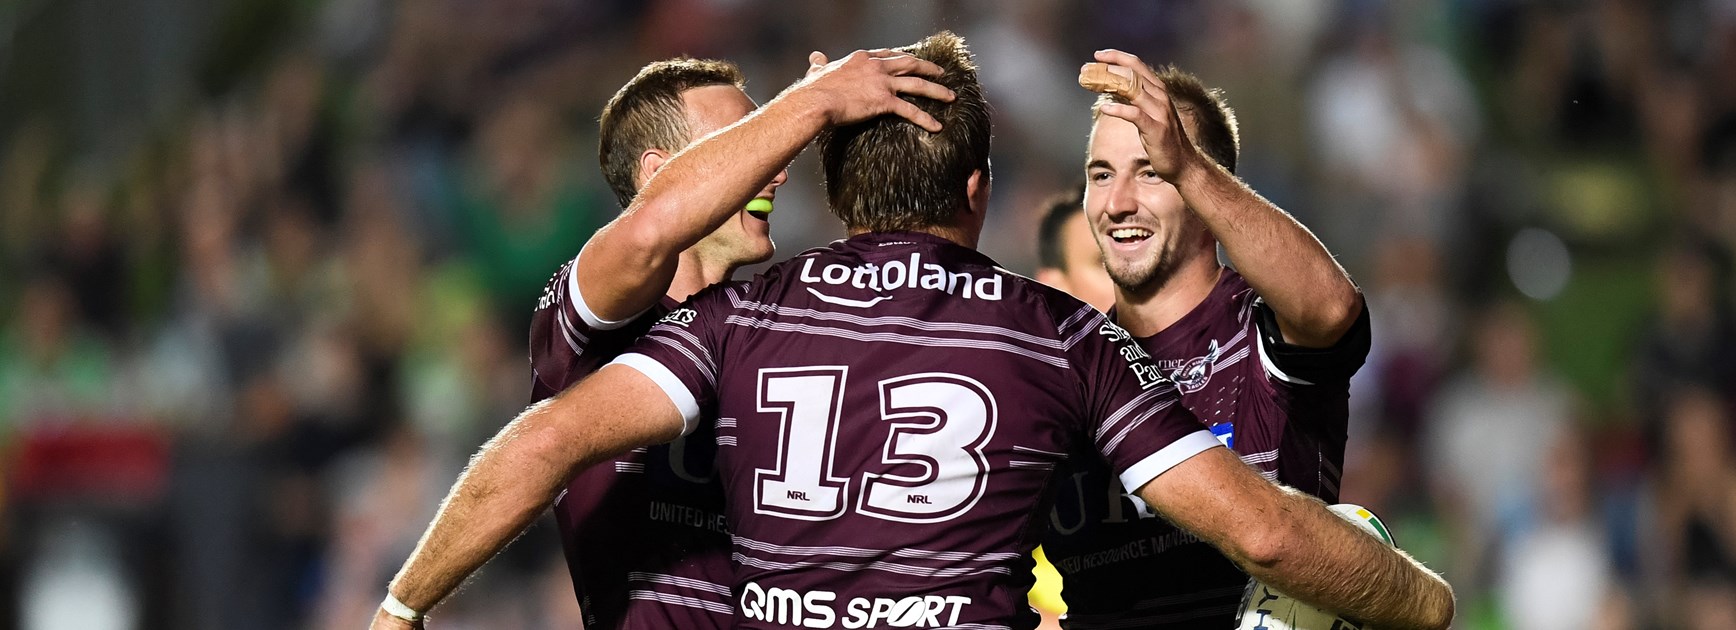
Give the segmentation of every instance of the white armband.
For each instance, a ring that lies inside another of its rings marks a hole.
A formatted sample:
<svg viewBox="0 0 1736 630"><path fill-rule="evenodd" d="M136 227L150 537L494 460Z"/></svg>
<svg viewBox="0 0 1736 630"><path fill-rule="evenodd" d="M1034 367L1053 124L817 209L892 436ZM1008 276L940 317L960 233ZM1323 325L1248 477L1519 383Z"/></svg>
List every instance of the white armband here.
<svg viewBox="0 0 1736 630"><path fill-rule="evenodd" d="M396 598L389 590L381 604L381 608L390 615L411 622L421 621L425 616L424 613L414 610Z"/></svg>

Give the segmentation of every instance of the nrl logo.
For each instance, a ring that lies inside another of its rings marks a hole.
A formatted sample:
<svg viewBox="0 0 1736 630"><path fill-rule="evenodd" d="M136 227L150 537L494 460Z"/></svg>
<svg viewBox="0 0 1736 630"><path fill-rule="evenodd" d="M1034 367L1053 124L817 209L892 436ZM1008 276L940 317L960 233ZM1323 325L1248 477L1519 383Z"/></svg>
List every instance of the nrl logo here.
<svg viewBox="0 0 1736 630"><path fill-rule="evenodd" d="M1192 358L1188 360L1172 372L1171 378L1184 393L1192 393L1204 388L1209 381L1213 373L1215 363L1220 353L1219 346L1217 340L1211 340L1206 355Z"/></svg>

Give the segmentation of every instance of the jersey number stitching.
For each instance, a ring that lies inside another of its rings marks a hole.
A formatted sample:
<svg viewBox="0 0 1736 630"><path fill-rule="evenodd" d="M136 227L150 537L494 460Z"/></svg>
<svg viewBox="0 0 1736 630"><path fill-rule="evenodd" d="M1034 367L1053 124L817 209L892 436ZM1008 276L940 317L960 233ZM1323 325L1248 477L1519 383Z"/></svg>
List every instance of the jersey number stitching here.
<svg viewBox="0 0 1736 630"><path fill-rule="evenodd" d="M816 521L833 519L843 514L849 479L831 476L844 382L848 372L847 366L765 369L760 371L758 409L761 413L776 413L780 418L777 467L773 469L755 469L755 512L794 519Z"/></svg>
<svg viewBox="0 0 1736 630"><path fill-rule="evenodd" d="M881 420L890 423L881 462L905 474L863 472L855 512L884 520L919 523L939 522L954 518L973 507L986 491L987 458L982 451L996 431L998 411L994 397L982 383L959 374L923 373L881 380L878 384ZM754 512L801 520L828 520L843 515L851 478L834 476L836 445L847 366L761 369L759 376L759 412L777 414L781 420L776 468L755 470Z"/></svg>

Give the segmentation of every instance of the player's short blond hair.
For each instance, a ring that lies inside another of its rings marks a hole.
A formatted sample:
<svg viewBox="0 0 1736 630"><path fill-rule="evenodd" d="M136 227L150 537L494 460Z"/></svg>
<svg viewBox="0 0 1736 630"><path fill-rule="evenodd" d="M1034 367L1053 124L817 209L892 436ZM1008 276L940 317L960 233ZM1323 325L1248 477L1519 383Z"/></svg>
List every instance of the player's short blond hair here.
<svg viewBox="0 0 1736 630"><path fill-rule="evenodd" d="M687 90L714 85L744 87L745 81L739 69L731 62L705 59L677 58L647 64L606 103L599 120L599 159L604 176L623 208L636 196L640 157L646 150L659 149L673 153L683 149L691 140L681 95Z"/></svg>
<svg viewBox="0 0 1736 630"><path fill-rule="evenodd" d="M987 177L990 145L990 114L977 75L977 66L962 37L945 30L899 50L939 65L944 73L933 81L952 90L957 97L950 103L912 95L904 97L934 117L944 127L938 134L929 132L900 117L888 114L863 123L834 128L821 137L821 155L830 210L850 228L871 231L909 230L952 223L958 213L968 208L967 183L972 173L979 170Z"/></svg>
<svg viewBox="0 0 1736 630"><path fill-rule="evenodd" d="M1196 76L1170 64L1151 70L1157 77L1184 120L1191 123L1189 131L1194 142L1210 157L1232 173L1236 171L1239 153L1239 131L1236 117L1220 89L1208 87ZM1108 93L1099 96L1092 109L1093 121L1100 115L1101 106L1108 103L1124 102Z"/></svg>

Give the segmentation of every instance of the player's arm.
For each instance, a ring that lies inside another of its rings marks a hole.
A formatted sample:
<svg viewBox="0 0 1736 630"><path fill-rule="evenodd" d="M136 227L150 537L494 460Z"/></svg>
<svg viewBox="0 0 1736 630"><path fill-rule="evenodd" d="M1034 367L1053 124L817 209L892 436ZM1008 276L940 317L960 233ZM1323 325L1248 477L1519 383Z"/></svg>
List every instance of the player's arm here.
<svg viewBox="0 0 1736 630"><path fill-rule="evenodd" d="M1138 490L1138 495L1170 521L1209 542L1257 580L1298 599L1381 628L1448 628L1455 610L1451 586L1407 555L1331 513L1323 503L1302 493L1267 482L1226 448L1216 447L1198 453L1157 476Z"/></svg>
<svg viewBox="0 0 1736 630"><path fill-rule="evenodd" d="M1173 523L1212 544L1257 580L1300 600L1384 628L1446 628L1453 615L1452 591L1444 581L1407 557L1335 515L1316 500L1267 482L1201 427L1200 421L1181 404L1178 391L1160 373L1127 332L1100 317L1087 319L1083 329L1098 331L1081 337L1069 356L1081 381L1083 427L1126 486Z"/></svg>
<svg viewBox="0 0 1736 630"><path fill-rule="evenodd" d="M616 321L633 317L656 303L672 281L680 253L720 226L762 190L803 148L828 126L849 124L888 114L900 116L932 132L940 129L939 121L899 95L913 95L950 102L954 97L950 90L921 77L938 77L942 70L935 64L889 50L859 51L819 68L749 116L694 143L661 167L620 217L598 232L586 246L574 270L588 308L602 321Z"/></svg>
<svg viewBox="0 0 1736 630"><path fill-rule="evenodd" d="M1362 296L1348 275L1313 233L1287 213L1252 190L1245 183L1203 152L1189 137L1181 117L1150 68L1133 55L1112 49L1096 53L1096 60L1139 73L1144 90L1129 105L1113 104L1102 107L1100 113L1129 121L1137 126L1156 174L1175 185L1185 202L1216 236L1234 266L1274 312L1286 343L1309 348L1324 348L1334 346L1355 325L1363 308Z"/></svg>
<svg viewBox="0 0 1736 630"><path fill-rule="evenodd" d="M409 609L425 613L457 588L461 582L520 533L553 502L561 488L581 469L631 448L670 441L683 432L684 416L650 379L632 368L611 364L557 396L529 407L480 449L451 490L413 552L389 586L389 594ZM412 623L391 615L382 607L375 616L372 628L411 628Z"/></svg>

